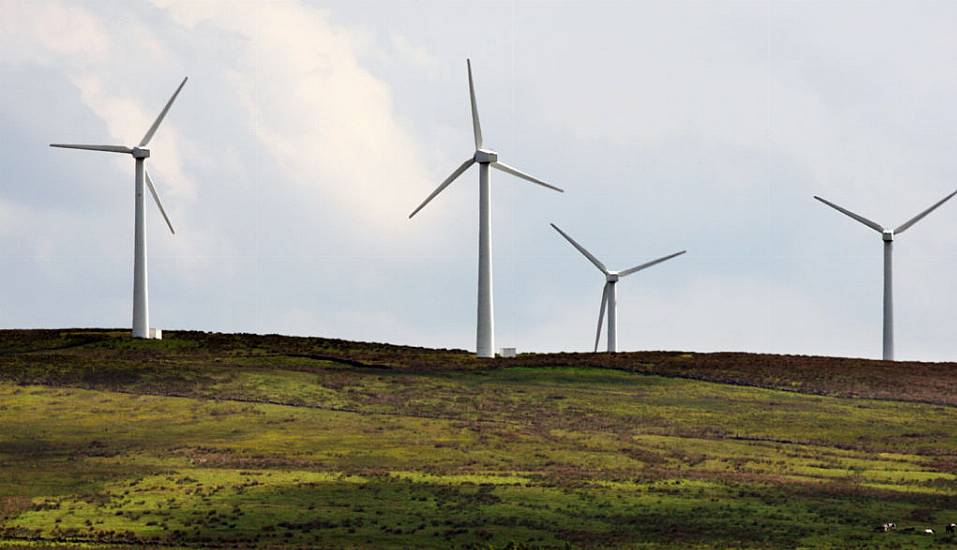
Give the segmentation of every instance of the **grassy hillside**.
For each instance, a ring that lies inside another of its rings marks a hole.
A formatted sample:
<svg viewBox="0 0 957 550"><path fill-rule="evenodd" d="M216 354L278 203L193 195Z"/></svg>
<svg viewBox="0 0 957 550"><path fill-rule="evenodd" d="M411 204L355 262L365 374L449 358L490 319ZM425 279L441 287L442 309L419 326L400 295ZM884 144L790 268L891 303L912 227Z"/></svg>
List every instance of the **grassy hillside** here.
<svg viewBox="0 0 957 550"><path fill-rule="evenodd" d="M0 331L0 546L44 546L54 542L124 545L306 547L536 546L553 547L957 547L942 527L957 519L957 365L738 354L629 353L625 354L545 354L478 362L467 353L306 338L167 332L163 341L133 341L122 331ZM873 527L887 521L897 522L897 533L877 533ZM936 535L904 532L932 527Z"/></svg>

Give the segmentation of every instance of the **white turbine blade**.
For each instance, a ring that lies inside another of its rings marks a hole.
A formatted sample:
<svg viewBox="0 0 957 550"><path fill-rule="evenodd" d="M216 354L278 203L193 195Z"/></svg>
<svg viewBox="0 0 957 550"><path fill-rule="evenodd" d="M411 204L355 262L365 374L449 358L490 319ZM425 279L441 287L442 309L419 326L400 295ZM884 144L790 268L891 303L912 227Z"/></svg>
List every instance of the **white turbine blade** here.
<svg viewBox="0 0 957 550"><path fill-rule="evenodd" d="M941 200L903 224L894 230L895 235L901 233L915 224L957 194L956 190Z"/></svg>
<svg viewBox="0 0 957 550"><path fill-rule="evenodd" d="M165 117L171 106L174 101L189 78L185 77L174 93L170 98L157 118L139 143L139 147L145 147L150 141Z"/></svg>
<svg viewBox="0 0 957 550"><path fill-rule="evenodd" d="M553 223L549 224L567 240L580 252L599 269L605 274L607 275L608 271L605 265L586 249L559 228Z"/></svg>
<svg viewBox="0 0 957 550"><path fill-rule="evenodd" d="M537 184L559 192L564 192L563 190L525 173L515 168L497 161L491 163L491 166L501 171Z"/></svg>
<svg viewBox="0 0 957 550"><path fill-rule="evenodd" d="M410 219L423 208L436 196L441 192L475 162L474 158L469 158L464 162L439 186L409 215Z"/></svg>
<svg viewBox="0 0 957 550"><path fill-rule="evenodd" d="M150 177L148 171L145 171L145 180L155 202L159 209L171 232L171 233L175 235L175 231L163 207Z"/></svg>
<svg viewBox="0 0 957 550"><path fill-rule="evenodd" d="M594 352L597 352L599 342L601 333L604 316L606 307L607 299L607 295L609 283L606 282L603 288L598 324L597 328L594 348Z"/></svg>
<svg viewBox="0 0 957 550"><path fill-rule="evenodd" d="M619 273L619 277L624 277L668 260L686 253L686 251L682 251L665 256L629 269L623 271Z"/></svg>
<svg viewBox="0 0 957 550"><path fill-rule="evenodd" d="M475 146L476 150L481 148L483 144L483 140L477 107L473 78L469 59L467 59L467 63L469 84L470 100L473 128Z"/></svg>
<svg viewBox="0 0 957 550"><path fill-rule="evenodd" d="M51 147L62 148L88 150L120 153L131 154L133 149L125 146L113 145L98 145L76 144L50 144Z"/></svg>
<svg viewBox="0 0 957 550"><path fill-rule="evenodd" d="M879 232L883 232L884 228L879 224L828 201L818 196L814 196L815 199L835 209L844 214L869 227Z"/></svg>

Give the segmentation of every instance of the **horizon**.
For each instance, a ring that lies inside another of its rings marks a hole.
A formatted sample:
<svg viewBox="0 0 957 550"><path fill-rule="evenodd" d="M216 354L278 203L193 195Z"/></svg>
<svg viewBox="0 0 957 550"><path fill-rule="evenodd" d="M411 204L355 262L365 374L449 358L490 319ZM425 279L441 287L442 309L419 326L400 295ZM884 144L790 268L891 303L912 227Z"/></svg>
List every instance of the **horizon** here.
<svg viewBox="0 0 957 550"><path fill-rule="evenodd" d="M646 354L717 355L721 354L766 356L773 357L800 357L812 359L829 359L853 361L881 362L892 366L898 364L952 364L956 362L944 360L938 361L928 360L898 359L887 361L880 358L857 356L834 356L814 354L795 353L758 352L743 350L698 351L675 349L658 349L624 350L612 353L600 349L596 352L589 350L527 351L517 350L517 356L542 355L581 355L590 356L598 354L610 357L619 355ZM227 336L271 337L298 339L308 339L346 342L352 344L382 346L401 348L421 349L436 352L461 353L475 357L475 350L466 348L423 346L384 340L354 340L318 335L299 335L271 332L228 332L194 329L167 328L163 330L165 339L167 333L197 334ZM76 326L70 327L0 328L0 332L37 331L59 332L66 335L89 332L108 334L118 333L124 335L130 332L130 327L114 327ZM508 359L512 358L497 354L495 359Z"/></svg>

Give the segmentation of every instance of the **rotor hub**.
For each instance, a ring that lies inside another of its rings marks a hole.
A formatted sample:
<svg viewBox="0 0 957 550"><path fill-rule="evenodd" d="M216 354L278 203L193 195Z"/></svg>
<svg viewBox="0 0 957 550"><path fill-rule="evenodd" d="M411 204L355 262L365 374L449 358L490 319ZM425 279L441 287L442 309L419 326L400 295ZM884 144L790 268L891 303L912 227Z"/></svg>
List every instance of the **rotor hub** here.
<svg viewBox="0 0 957 550"><path fill-rule="evenodd" d="M610 273L606 275L606 281L609 283L616 283L619 279L619 274L617 273Z"/></svg>
<svg viewBox="0 0 957 550"><path fill-rule="evenodd" d="M894 232L890 230L884 230L882 233L882 237L883 241L888 242L892 242L894 239Z"/></svg>
<svg viewBox="0 0 957 550"><path fill-rule="evenodd" d="M479 163L486 164L496 162L498 158L497 152L491 150L485 149L477 149L474 155L474 160Z"/></svg>
<svg viewBox="0 0 957 550"><path fill-rule="evenodd" d="M137 147L133 147L131 154L135 159L144 159L150 157L150 150L145 148Z"/></svg>

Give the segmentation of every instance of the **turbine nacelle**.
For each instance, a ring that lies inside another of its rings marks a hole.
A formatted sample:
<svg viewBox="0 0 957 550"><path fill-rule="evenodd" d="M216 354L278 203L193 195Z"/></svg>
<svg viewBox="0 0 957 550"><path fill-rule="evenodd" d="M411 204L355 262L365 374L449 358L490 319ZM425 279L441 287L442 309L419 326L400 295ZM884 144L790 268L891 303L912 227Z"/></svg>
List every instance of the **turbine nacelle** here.
<svg viewBox="0 0 957 550"><path fill-rule="evenodd" d="M868 227L881 233L884 241L889 242L893 241L895 235L900 234L908 229L955 196L957 194L956 190L899 226L893 229L889 229L876 222L829 201L818 196L813 198Z"/></svg>
<svg viewBox="0 0 957 550"><path fill-rule="evenodd" d="M478 163L547 188L563 193L563 190L507 164L498 161L498 152L483 148L483 142L475 95L474 86L471 70L470 62L468 62L468 71L470 102L472 118L474 143L475 147L473 155L465 160L410 214L409 218L413 217L433 199L474 164Z"/></svg>
<svg viewBox="0 0 957 550"><path fill-rule="evenodd" d="M901 234L956 195L957 189L929 207L896 228L889 229L878 223L818 196L813 196L816 200L836 210L862 224L880 233L884 242L884 252L883 333L883 360L894 360L893 299L893 290L892 285L893 277L892 244L896 235Z"/></svg>
<svg viewBox="0 0 957 550"><path fill-rule="evenodd" d="M598 325L595 341L595 352L597 350L606 309L608 309L608 352L617 352L617 320L616 283L622 278L686 253L686 251L680 251L639 265L625 270L617 271L611 271L595 256L552 222L553 228L605 275L606 283L603 287Z"/></svg>
<svg viewBox="0 0 957 550"><path fill-rule="evenodd" d="M147 147L163 121L170 108L189 78L184 78L144 136L139 143L131 147L123 145L66 144L50 144L51 147L128 154L138 161L148 159L152 154ZM171 232L175 235L175 231L162 205L149 173L144 166L143 177L147 187Z"/></svg>
<svg viewBox="0 0 957 550"><path fill-rule="evenodd" d="M491 150L485 149L477 149L473 157L474 161L481 164L490 164L498 161L498 156L497 152Z"/></svg>

